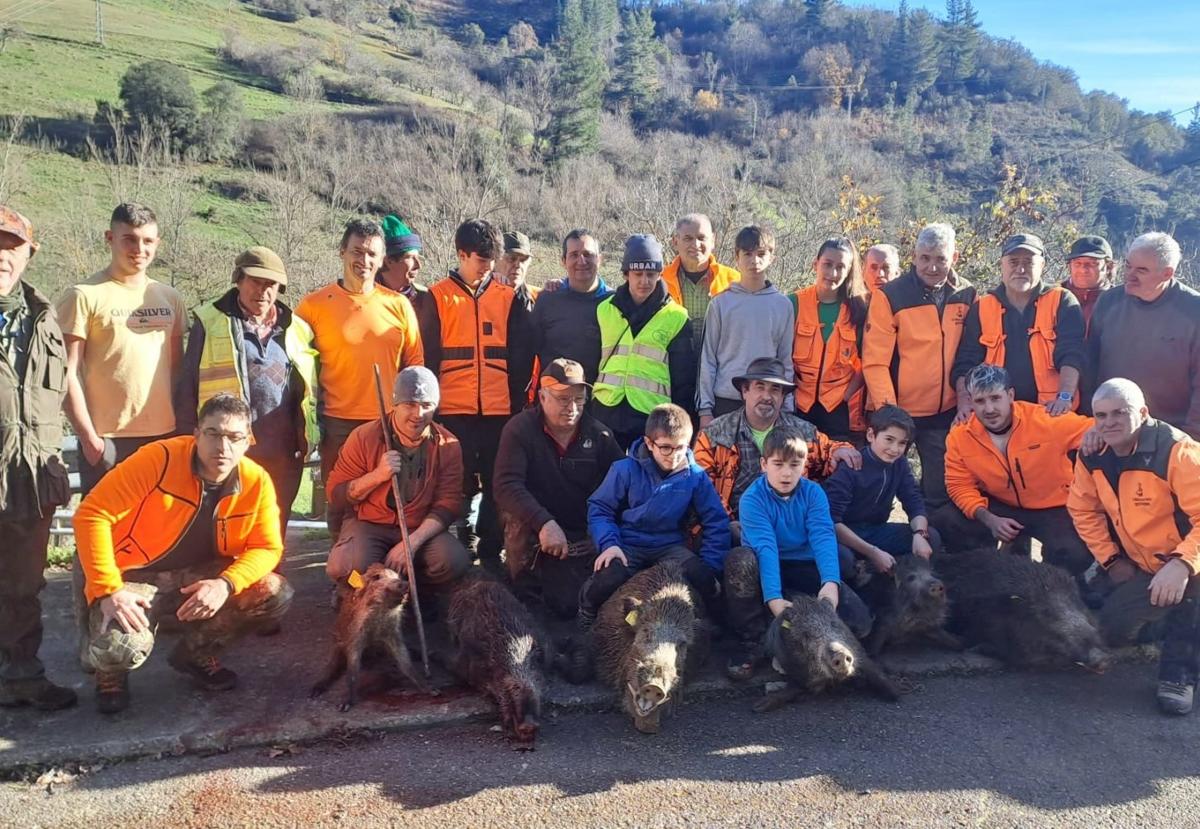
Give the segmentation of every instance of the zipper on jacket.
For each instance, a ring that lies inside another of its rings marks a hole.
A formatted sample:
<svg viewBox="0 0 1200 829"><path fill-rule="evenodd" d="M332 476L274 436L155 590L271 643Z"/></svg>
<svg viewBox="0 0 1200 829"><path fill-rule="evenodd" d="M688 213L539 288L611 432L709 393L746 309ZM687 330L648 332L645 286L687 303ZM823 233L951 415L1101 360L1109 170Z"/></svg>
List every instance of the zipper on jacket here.
<svg viewBox="0 0 1200 829"><path fill-rule="evenodd" d="M1017 474L1020 479L1022 488L1027 490L1028 486L1026 480L1023 473L1019 458L1014 461Z"/></svg>
<svg viewBox="0 0 1200 829"><path fill-rule="evenodd" d="M972 435L980 444L990 448L1003 462L1009 486L1013 492L1019 508L1023 508L1020 495L1013 472L1013 465L1009 459L1007 450L1015 433L1015 422L1004 453L1001 453L990 440L985 444L976 435ZM1017 472L1020 476L1023 488L1025 484L1025 480L1018 461L1016 463Z"/></svg>

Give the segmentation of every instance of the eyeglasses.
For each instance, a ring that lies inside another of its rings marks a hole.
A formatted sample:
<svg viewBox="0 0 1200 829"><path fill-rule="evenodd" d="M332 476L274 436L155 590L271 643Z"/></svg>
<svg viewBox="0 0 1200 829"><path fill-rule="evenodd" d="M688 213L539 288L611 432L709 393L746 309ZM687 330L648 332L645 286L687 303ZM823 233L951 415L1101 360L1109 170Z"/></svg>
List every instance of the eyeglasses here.
<svg viewBox="0 0 1200 829"><path fill-rule="evenodd" d="M571 408L585 408L587 401L587 397L586 392L579 394L560 395L553 392L547 391L547 395L560 407L564 409Z"/></svg>
<svg viewBox="0 0 1200 829"><path fill-rule="evenodd" d="M687 450L688 444L684 443L679 445L666 443L653 443L652 445L655 451L661 455L668 456L679 454Z"/></svg>
<svg viewBox="0 0 1200 829"><path fill-rule="evenodd" d="M211 428L205 428L200 433L207 439L214 442L223 441L227 441L233 446L237 446L247 443L250 435L236 432L231 433Z"/></svg>

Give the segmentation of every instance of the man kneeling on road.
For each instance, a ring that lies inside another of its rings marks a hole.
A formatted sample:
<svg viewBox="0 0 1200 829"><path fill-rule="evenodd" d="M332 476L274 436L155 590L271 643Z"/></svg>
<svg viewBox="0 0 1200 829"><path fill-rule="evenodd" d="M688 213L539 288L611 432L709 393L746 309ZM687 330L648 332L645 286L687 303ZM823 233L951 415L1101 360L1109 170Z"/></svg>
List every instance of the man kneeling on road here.
<svg viewBox="0 0 1200 829"><path fill-rule="evenodd" d="M335 510L353 513L343 524L327 561L326 574L335 581L343 580L354 571L363 572L371 563L382 562L403 575L408 572L392 485L393 475L398 478L407 530L419 587L448 585L464 575L471 563L465 547L446 530L463 512L463 460L459 440L445 428L432 422L440 397L436 376L424 366L408 366L397 375L393 395L394 407L387 420L394 440L386 440L379 419L356 427L342 448L327 484L327 498Z"/></svg>
<svg viewBox="0 0 1200 829"><path fill-rule="evenodd" d="M1110 644L1119 645L1134 641L1161 641L1157 698L1160 708L1168 714L1187 714L1192 710L1195 686L1200 672L1200 531L1200 444L1165 422L1151 419L1142 390L1130 380L1116 377L1098 386L1092 400L1095 423L1108 448L1097 454L1078 457L1067 506L1077 531L1115 586L1099 613L1100 629Z"/></svg>
<svg viewBox="0 0 1200 829"><path fill-rule="evenodd" d="M1092 419L1069 412L1054 417L1041 404L1014 400L1015 392L1009 373L1002 367L982 363L965 376L965 389L974 409L967 422L950 430L945 458L945 482L952 502L936 511L930 520L951 547L994 545L997 540L1009 544L1021 538L1036 538L1041 542L1043 559L1076 575L1082 574L1093 562L1086 546L1077 534L1065 507L1072 477L1072 460L1067 454L1079 451L1084 434L1092 427Z"/></svg>
<svg viewBox="0 0 1200 829"><path fill-rule="evenodd" d="M128 672L140 666L151 653L157 630L181 633L181 639L167 659L173 668L192 677L206 690L229 690L236 684L236 675L217 661L217 654L246 634L277 624L292 602L293 590L279 574L272 572L282 556L278 505L271 479L261 467L244 456L250 441L250 409L240 398L219 393L201 406L195 436L181 436L149 443L113 469L81 503L73 522L89 605L89 658L96 671L98 710L109 715L129 706Z"/></svg>
<svg viewBox="0 0 1200 829"><path fill-rule="evenodd" d="M610 429L585 412L589 387L581 364L561 357L550 362L542 372L538 385L538 405L515 416L503 427L495 468L495 496L504 527L505 559L509 576L519 595L526 600L534 585L540 587L543 604L558 616L571 619L577 611L579 589L592 572L597 550L588 533L587 500L604 480L612 464L624 456Z"/></svg>

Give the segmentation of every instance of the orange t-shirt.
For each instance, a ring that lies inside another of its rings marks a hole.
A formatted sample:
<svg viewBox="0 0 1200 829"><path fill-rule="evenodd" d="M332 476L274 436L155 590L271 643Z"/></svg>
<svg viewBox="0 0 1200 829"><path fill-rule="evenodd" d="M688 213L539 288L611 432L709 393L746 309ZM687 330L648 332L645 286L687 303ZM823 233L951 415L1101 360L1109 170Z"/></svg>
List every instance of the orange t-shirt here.
<svg viewBox="0 0 1200 829"><path fill-rule="evenodd" d="M415 312L408 299L400 294L377 285L367 294L352 293L335 283L304 296L295 312L310 325L314 333L314 346L319 354L319 383L324 415L353 420L371 420L380 416L374 387L373 364L379 364L385 396L389 399L396 375L402 368L425 363Z"/></svg>

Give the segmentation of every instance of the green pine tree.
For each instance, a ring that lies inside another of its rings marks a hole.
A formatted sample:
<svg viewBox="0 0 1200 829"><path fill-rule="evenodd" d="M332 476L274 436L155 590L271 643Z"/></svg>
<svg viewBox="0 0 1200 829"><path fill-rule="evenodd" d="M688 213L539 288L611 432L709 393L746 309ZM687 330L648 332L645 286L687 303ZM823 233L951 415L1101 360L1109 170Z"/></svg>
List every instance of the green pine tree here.
<svg viewBox="0 0 1200 829"><path fill-rule="evenodd" d="M545 145L545 156L550 166L557 166L567 159L595 151L599 145L599 127L602 96L605 83L605 67L598 40L598 32L588 14L595 10L595 0L566 0L562 8L554 50L559 66L554 85L555 101L551 119L543 138Z"/></svg>
<svg viewBox="0 0 1200 829"><path fill-rule="evenodd" d="M976 55L981 39L981 28L971 0L947 0L947 18L944 25L945 31L943 58L943 72L946 79L953 82L964 83L974 77L976 70Z"/></svg>
<svg viewBox="0 0 1200 829"><path fill-rule="evenodd" d="M924 11L910 14L907 24L906 38L908 67L906 84L901 84L901 91L905 100L920 96L937 82L939 75L939 52L935 23Z"/></svg>
<svg viewBox="0 0 1200 829"><path fill-rule="evenodd" d="M650 7L628 9L623 16L612 85L610 91L611 98L628 111L635 124L642 125L651 117L659 99L661 85L657 59L659 44L655 37L654 22Z"/></svg>
<svg viewBox="0 0 1200 829"><path fill-rule="evenodd" d="M827 29L829 24L828 15L832 0L805 0L805 26L810 38L815 35Z"/></svg>

